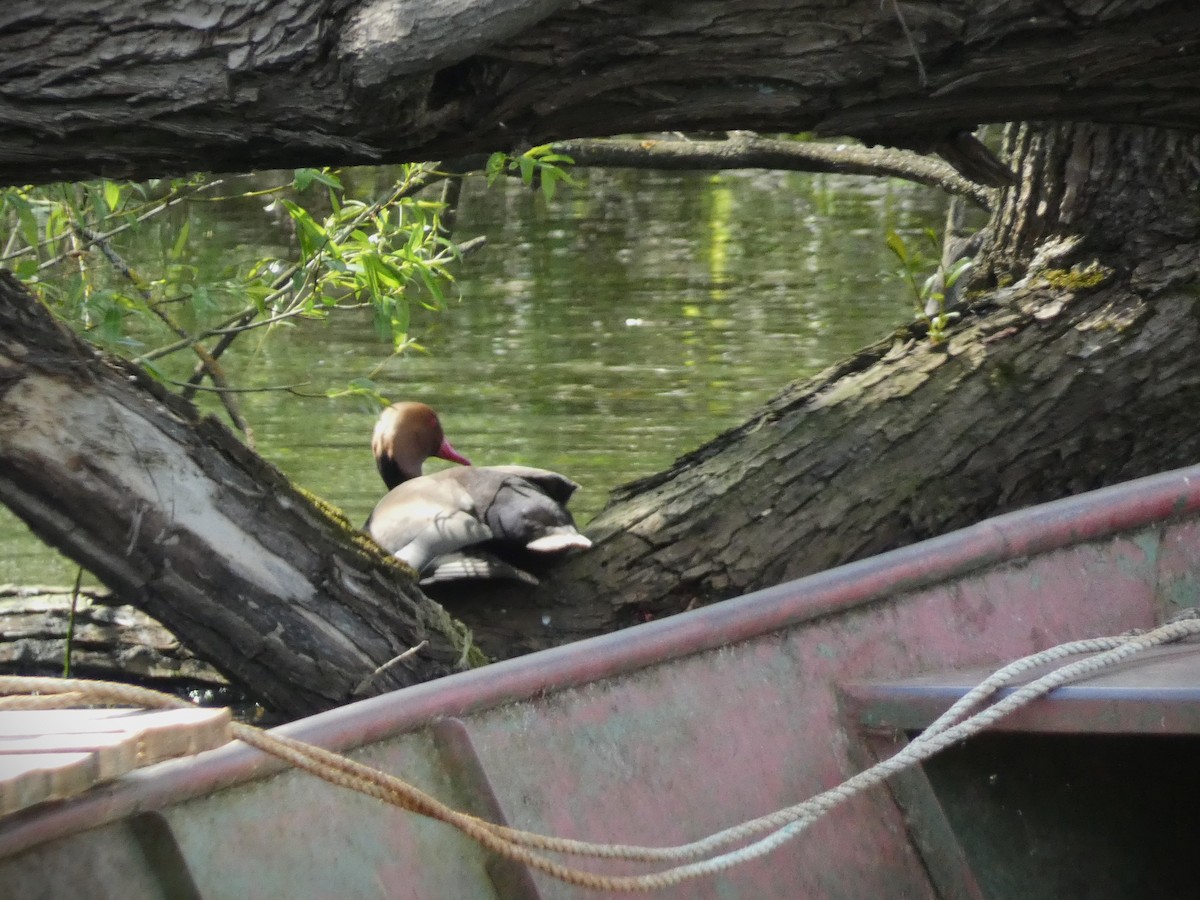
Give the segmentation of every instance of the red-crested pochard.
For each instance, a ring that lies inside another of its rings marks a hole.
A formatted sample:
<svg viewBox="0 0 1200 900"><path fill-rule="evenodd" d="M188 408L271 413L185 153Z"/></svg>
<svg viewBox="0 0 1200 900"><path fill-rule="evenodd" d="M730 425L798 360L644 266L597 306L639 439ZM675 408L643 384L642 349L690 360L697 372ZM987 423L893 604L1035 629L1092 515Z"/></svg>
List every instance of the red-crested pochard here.
<svg viewBox="0 0 1200 900"><path fill-rule="evenodd" d="M591 546L591 541L577 531L566 504L579 485L556 472L523 466L474 466L447 441L435 411L423 403L401 402L384 409L376 425L371 444L381 476L391 490L376 506L365 527L379 544L418 571L423 583L468 577L509 578L537 584L536 577L524 570L542 557ZM464 466L422 475L423 462L432 456L459 463Z"/></svg>

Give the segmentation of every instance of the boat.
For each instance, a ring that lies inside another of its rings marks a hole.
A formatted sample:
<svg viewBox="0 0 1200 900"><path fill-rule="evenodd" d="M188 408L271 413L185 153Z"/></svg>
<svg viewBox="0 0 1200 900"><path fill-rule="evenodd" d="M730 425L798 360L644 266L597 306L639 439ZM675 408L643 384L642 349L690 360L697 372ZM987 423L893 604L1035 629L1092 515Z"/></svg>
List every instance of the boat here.
<svg viewBox="0 0 1200 900"><path fill-rule="evenodd" d="M916 740L916 735L995 667L1064 642L1150 629L1200 603L1200 467L1193 466L1004 515L947 535L714 605L365 700L281 727L275 732L335 750L405 779L460 810L523 829L584 840L658 846L686 843L825 791ZM1106 898L1195 896L1189 845L1199 823L1200 644L1185 641L1146 651L1021 707L986 730L834 808L772 853L653 893L670 898ZM37 805L0 819L0 884L11 897L362 898L585 898L620 895L567 884L492 853L446 825L314 778L242 743L134 770L72 798ZM643 863L574 859L592 871L627 874L647 871Z"/></svg>

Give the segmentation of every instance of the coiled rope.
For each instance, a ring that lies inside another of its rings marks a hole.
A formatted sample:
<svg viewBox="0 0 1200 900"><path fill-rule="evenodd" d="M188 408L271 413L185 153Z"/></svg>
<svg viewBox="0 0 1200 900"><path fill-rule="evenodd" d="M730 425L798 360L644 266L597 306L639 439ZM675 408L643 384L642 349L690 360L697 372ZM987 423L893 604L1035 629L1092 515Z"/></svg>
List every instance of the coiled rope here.
<svg viewBox="0 0 1200 900"><path fill-rule="evenodd" d="M570 884L606 891L647 892L717 873L768 854L796 836L830 810L894 775L989 727L997 720L1060 686L1106 669L1150 648L1200 634L1200 619L1185 619L1139 634L1074 641L1019 659L998 670L965 695L899 752L811 799L715 833L697 841L673 847L650 847L569 840L502 826L456 811L405 781L316 746L241 723L231 724L234 737L327 781L451 825L489 850ZM70 679L0 676L0 709L62 708L86 705L114 705L153 708L188 708L188 701L151 690L117 683ZM543 856L545 852L648 863L683 863L658 872L631 876L611 876L570 867ZM968 716L969 711L1024 672L1083 653L1097 655L1062 666L1035 679L989 707ZM752 842L729 852L716 851L766 833Z"/></svg>

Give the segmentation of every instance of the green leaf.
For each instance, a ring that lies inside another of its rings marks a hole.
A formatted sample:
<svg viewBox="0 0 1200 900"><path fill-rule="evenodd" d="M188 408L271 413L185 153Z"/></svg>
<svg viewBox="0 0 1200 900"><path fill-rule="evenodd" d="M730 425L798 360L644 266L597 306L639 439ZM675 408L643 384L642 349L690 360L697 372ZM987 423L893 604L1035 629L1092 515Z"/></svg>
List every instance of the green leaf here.
<svg viewBox="0 0 1200 900"><path fill-rule="evenodd" d="M536 163L535 159L526 154L518 158L517 161L523 182L527 185L531 184L536 167Z"/></svg>
<svg viewBox="0 0 1200 900"><path fill-rule="evenodd" d="M266 313L266 300L273 293L268 286L259 283L257 284L249 284L243 288L243 295L254 304L259 314L262 315Z"/></svg>
<svg viewBox="0 0 1200 900"><path fill-rule="evenodd" d="M936 272L926 279L921 290L921 296L927 300L940 304L944 301L944 283L940 273Z"/></svg>
<svg viewBox="0 0 1200 900"><path fill-rule="evenodd" d="M320 170L314 177L317 182L333 190L338 191L344 190L343 186L339 178L334 174L327 170Z"/></svg>
<svg viewBox="0 0 1200 900"><path fill-rule="evenodd" d="M105 180L102 184L103 194L105 202L109 210L116 210L119 206L121 202L121 195L122 191L120 185L112 181Z"/></svg>
<svg viewBox="0 0 1200 900"><path fill-rule="evenodd" d="M26 197L18 191L14 190L7 194L5 202L16 210L22 236L26 243L32 248L39 243L39 232L37 220L31 205Z"/></svg>
<svg viewBox="0 0 1200 900"><path fill-rule="evenodd" d="M384 286L396 290L402 289L405 280L402 274L389 264L376 253L362 255L364 270L370 277L374 286L373 291L378 294L382 294Z"/></svg>
<svg viewBox="0 0 1200 900"><path fill-rule="evenodd" d="M304 192L312 183L317 177L319 170L311 168L302 168L294 170L293 183L293 188L298 192Z"/></svg>
<svg viewBox="0 0 1200 900"><path fill-rule="evenodd" d="M47 240L53 240L58 238L66 229L67 219L66 213L62 206L56 204L51 207L46 220L44 233Z"/></svg>
<svg viewBox="0 0 1200 900"><path fill-rule="evenodd" d="M893 230L889 229L886 235L886 245L898 258L902 264L907 265L910 260L909 252L906 244L901 236Z"/></svg>
<svg viewBox="0 0 1200 900"><path fill-rule="evenodd" d="M489 156L485 169L487 177L487 182L490 187L495 181L499 177L504 173L508 159L507 154L501 151L497 151Z"/></svg>
<svg viewBox="0 0 1200 900"><path fill-rule="evenodd" d="M948 290L953 287L960 277L972 267L974 263L973 258L965 257L956 261L947 272L945 278L945 285Z"/></svg>
<svg viewBox="0 0 1200 900"><path fill-rule="evenodd" d="M418 271L420 279L426 288L436 301L437 308L441 308L444 304L444 293L438 279L433 275L429 269L421 268Z"/></svg>
<svg viewBox="0 0 1200 900"><path fill-rule="evenodd" d="M180 258L187 243L190 232L190 219L185 219L170 253L170 259L177 260Z"/></svg>
<svg viewBox="0 0 1200 900"><path fill-rule="evenodd" d="M378 270L370 257L366 257L363 261L362 278L360 282L366 287L369 293L369 299L376 301L383 299L384 294L379 278Z"/></svg>
<svg viewBox="0 0 1200 900"><path fill-rule="evenodd" d="M409 305L402 299L393 305L390 321L393 346L394 350L399 351L407 341L407 331L409 326L410 316Z"/></svg>
<svg viewBox="0 0 1200 900"><path fill-rule="evenodd" d="M282 203L297 226L297 236L300 242L302 259L306 262L311 259L327 245L327 236L323 227L315 221L307 211L292 201L281 199Z"/></svg>
<svg viewBox="0 0 1200 900"><path fill-rule="evenodd" d="M371 410L376 411L381 407L386 406L389 401L381 395L379 385L369 378L356 378L347 383L344 388L328 388L325 395L332 399L347 397L353 397L364 398L372 403Z"/></svg>
<svg viewBox="0 0 1200 900"><path fill-rule="evenodd" d="M113 305L105 310L100 330L104 340L114 342L122 338L124 314L119 306Z"/></svg>
<svg viewBox="0 0 1200 900"><path fill-rule="evenodd" d="M15 263L13 270L15 274L19 279L26 280L36 276L38 272L39 264L36 259L24 258Z"/></svg>

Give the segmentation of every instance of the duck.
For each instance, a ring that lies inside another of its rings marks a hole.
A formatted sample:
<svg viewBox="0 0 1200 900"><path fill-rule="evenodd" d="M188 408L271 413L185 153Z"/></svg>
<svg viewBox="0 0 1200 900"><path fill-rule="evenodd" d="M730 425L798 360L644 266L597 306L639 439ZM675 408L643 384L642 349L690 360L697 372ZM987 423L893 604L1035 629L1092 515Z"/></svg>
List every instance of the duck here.
<svg viewBox="0 0 1200 900"><path fill-rule="evenodd" d="M539 468L516 465L475 466L447 440L437 412L424 403L409 401L392 404L381 412L372 436L372 449L380 476L389 490L373 509L365 529L384 549L417 571L421 584L472 578L507 579L534 585L540 581L530 570L539 568L549 558L590 547L593 543L578 531L566 504L579 485L562 474ZM424 462L433 456L460 466L423 475Z"/></svg>

